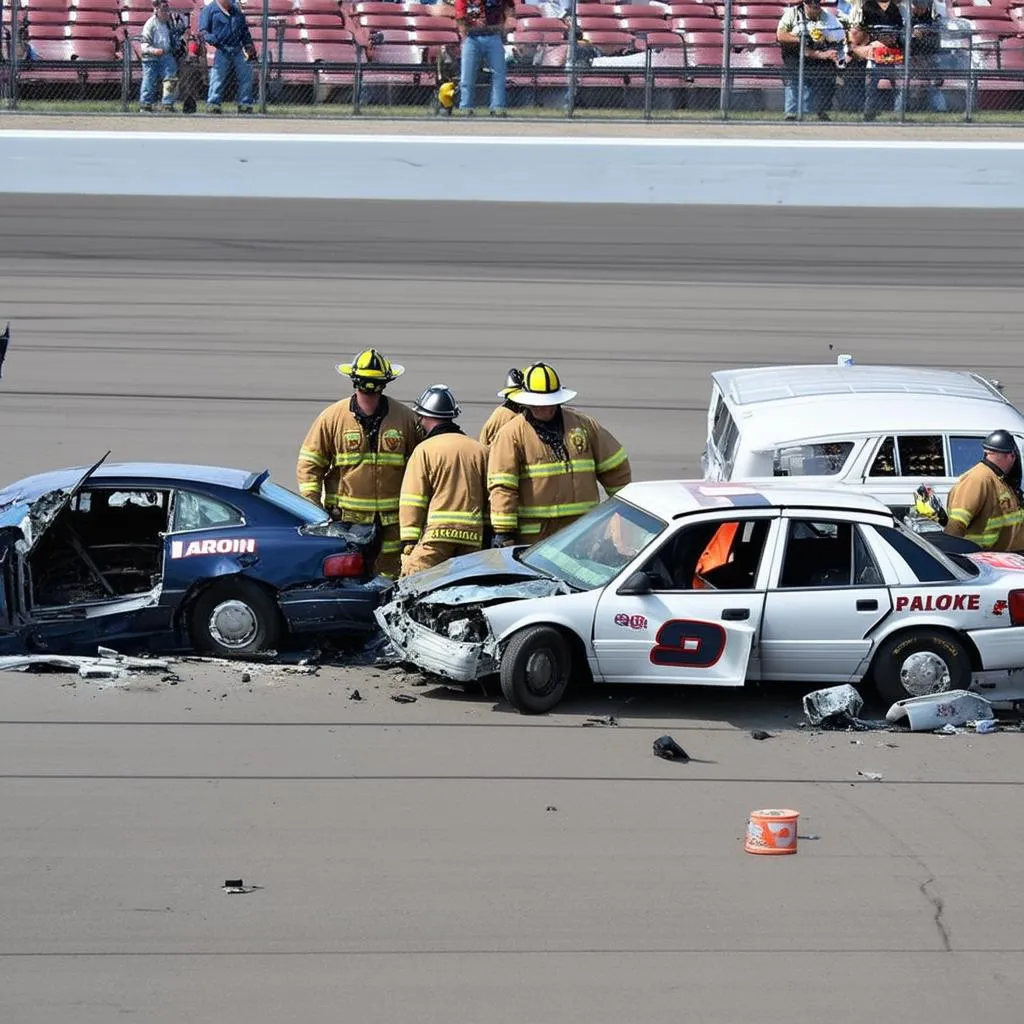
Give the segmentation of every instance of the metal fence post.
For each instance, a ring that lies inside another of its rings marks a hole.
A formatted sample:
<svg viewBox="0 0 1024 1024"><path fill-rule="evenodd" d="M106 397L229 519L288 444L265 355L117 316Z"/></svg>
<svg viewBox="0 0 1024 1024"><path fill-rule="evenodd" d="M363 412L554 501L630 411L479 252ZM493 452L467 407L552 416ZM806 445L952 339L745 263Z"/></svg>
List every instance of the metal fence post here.
<svg viewBox="0 0 1024 1024"><path fill-rule="evenodd" d="M10 93L9 106L12 111L18 108L19 77L20 13L20 0L12 0L11 10L10 83Z"/></svg>
<svg viewBox="0 0 1024 1024"><path fill-rule="evenodd" d="M976 76L973 59L974 51L974 32L972 27L969 34L967 88L965 102L965 123L970 123L973 119L973 109L976 86Z"/></svg>
<svg viewBox="0 0 1024 1024"><path fill-rule="evenodd" d="M797 93L797 121L803 121L804 112L805 53L807 26L802 7L798 8L799 47Z"/></svg>
<svg viewBox="0 0 1024 1024"><path fill-rule="evenodd" d="M269 0L262 0L261 25L262 41L260 57L260 82L259 95L260 113L267 114L267 81L269 66Z"/></svg>
<svg viewBox="0 0 1024 1024"><path fill-rule="evenodd" d="M645 73L644 96L644 116L645 120L650 120L652 116L653 86L653 77L652 70L653 66L652 57L652 50L647 40L645 47ZM644 32L645 42L648 38Z"/></svg>
<svg viewBox="0 0 1024 1024"><path fill-rule="evenodd" d="M356 63L354 75L352 109L353 116L359 116L361 112L362 67L363 46L357 42L355 47L356 55Z"/></svg>
<svg viewBox="0 0 1024 1024"><path fill-rule="evenodd" d="M904 27L904 60L900 118L901 124L906 122L906 113L909 97L911 52L913 32L913 14L912 3L908 0L906 7L906 19Z"/></svg>
<svg viewBox="0 0 1024 1024"><path fill-rule="evenodd" d="M732 0L726 0L723 18L725 23L725 30L723 38L722 59L722 69L720 91L720 112L723 119L727 119L731 103L731 43L732 21Z"/></svg>
<svg viewBox="0 0 1024 1024"><path fill-rule="evenodd" d="M566 116L571 119L574 115L575 105L576 75L576 48L578 27L577 6L577 0L570 0L570 25L569 42L567 54L568 73L567 78L567 87L568 91L566 111Z"/></svg>
<svg viewBox="0 0 1024 1024"><path fill-rule="evenodd" d="M131 92L131 35L126 27L124 34L124 41L122 53L121 107L123 113L128 112Z"/></svg>

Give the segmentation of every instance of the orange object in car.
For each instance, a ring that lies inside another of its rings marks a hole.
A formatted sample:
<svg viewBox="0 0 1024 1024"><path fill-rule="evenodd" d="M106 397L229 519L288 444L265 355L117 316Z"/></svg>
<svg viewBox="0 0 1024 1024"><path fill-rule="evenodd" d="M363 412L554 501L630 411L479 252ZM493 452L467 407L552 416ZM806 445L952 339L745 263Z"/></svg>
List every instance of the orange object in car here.
<svg viewBox="0 0 1024 1024"><path fill-rule="evenodd" d="M732 548L739 526L738 522L722 523L698 559L692 585L696 589L702 589L706 586L701 579L702 575L728 563Z"/></svg>

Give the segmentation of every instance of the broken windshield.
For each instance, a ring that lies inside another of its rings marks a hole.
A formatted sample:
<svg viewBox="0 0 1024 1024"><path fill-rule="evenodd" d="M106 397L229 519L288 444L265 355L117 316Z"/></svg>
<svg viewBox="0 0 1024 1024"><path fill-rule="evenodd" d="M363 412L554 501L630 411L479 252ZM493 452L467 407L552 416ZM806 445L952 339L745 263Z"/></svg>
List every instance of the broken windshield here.
<svg viewBox="0 0 1024 1024"><path fill-rule="evenodd" d="M539 571L553 576L580 590L590 590L605 586L644 550L667 526L665 522L614 497L600 505L566 528L532 546L518 557L521 562Z"/></svg>

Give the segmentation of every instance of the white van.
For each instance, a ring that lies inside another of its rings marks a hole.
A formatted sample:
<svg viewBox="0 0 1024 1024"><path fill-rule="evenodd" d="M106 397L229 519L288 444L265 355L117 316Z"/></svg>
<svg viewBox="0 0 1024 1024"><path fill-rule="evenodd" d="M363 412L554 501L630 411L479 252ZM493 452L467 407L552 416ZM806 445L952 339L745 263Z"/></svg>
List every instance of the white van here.
<svg viewBox="0 0 1024 1024"><path fill-rule="evenodd" d="M902 515L912 505L914 488L925 482L945 501L954 481L982 457L982 441L991 431L1002 428L1013 432L1019 447L1024 447L1024 416L1003 395L998 383L971 372L851 364L842 355L838 364L766 367L714 372L708 417L708 436L701 464L706 480L752 480L769 477L807 477L816 486L829 483L871 493Z"/></svg>

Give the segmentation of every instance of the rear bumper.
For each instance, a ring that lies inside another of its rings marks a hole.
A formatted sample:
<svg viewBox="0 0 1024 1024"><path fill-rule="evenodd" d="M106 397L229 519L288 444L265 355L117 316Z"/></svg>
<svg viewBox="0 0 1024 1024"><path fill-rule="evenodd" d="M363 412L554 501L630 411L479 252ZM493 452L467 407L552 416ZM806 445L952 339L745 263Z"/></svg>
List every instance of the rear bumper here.
<svg viewBox="0 0 1024 1024"><path fill-rule="evenodd" d="M379 604L382 591L377 586L353 584L349 585L322 584L316 586L297 588L279 594L279 604L291 632L298 634L318 633L365 634L376 630L375 611Z"/></svg>
<svg viewBox="0 0 1024 1024"><path fill-rule="evenodd" d="M970 631L966 633L976 646L981 658L982 667L985 671L1024 668L1024 627L1008 627Z"/></svg>

